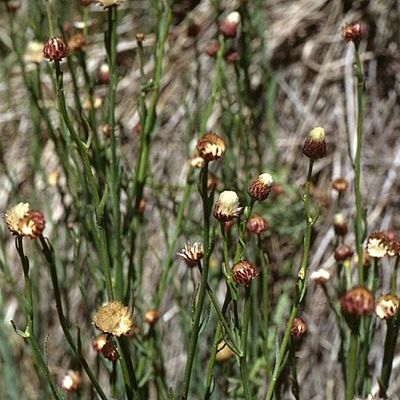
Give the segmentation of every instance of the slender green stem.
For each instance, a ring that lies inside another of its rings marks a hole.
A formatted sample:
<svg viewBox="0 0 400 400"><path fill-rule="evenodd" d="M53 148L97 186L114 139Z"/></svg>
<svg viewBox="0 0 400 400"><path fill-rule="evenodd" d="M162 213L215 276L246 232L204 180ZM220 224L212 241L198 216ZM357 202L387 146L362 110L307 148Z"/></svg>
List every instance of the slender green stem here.
<svg viewBox="0 0 400 400"><path fill-rule="evenodd" d="M355 392L355 384L357 373L357 356L358 348L359 326L359 322L358 321L352 325L355 325L350 327L350 337L347 360L348 359L346 378L345 400L353 400Z"/></svg>
<svg viewBox="0 0 400 400"><path fill-rule="evenodd" d="M289 359L291 372L292 384L292 393L296 400L300 400L300 389L297 377L297 366L296 351L296 347L294 342L293 344L293 340L290 340L289 347Z"/></svg>
<svg viewBox="0 0 400 400"><path fill-rule="evenodd" d="M209 358L207 370L206 381L206 386L205 399L210 399L210 398L212 394L212 388L214 368L215 364L216 356L218 350L218 346L221 340L221 335L222 331L220 322L219 324L218 322L217 327L214 336L214 340L212 350Z"/></svg>
<svg viewBox="0 0 400 400"><path fill-rule="evenodd" d="M262 308L263 312L262 321L263 350L266 368L266 373L269 374L269 348L268 344L269 324L269 287L268 270L269 264L267 255L264 252L262 248L260 235L257 239L258 241L259 257L261 266L262 290Z"/></svg>

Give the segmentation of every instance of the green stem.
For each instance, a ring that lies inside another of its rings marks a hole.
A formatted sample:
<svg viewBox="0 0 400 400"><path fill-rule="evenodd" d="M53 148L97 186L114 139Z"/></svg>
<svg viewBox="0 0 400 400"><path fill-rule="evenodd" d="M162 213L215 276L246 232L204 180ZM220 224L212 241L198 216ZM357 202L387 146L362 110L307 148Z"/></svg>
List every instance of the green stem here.
<svg viewBox="0 0 400 400"><path fill-rule="evenodd" d="M348 353L348 358L346 380L345 396L345 400L353 400L355 392L355 384L357 373L357 354L358 350L359 322L357 321L354 326L350 327L350 339Z"/></svg>

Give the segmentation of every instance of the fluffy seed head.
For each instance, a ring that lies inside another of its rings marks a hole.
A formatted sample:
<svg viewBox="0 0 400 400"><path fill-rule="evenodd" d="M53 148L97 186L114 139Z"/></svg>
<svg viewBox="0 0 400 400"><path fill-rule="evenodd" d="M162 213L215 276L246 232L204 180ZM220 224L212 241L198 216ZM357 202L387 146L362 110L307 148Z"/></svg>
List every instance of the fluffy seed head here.
<svg viewBox="0 0 400 400"><path fill-rule="evenodd" d="M63 389L67 392L74 392L78 390L81 385L82 381L82 377L80 371L68 370L67 372L62 379L61 385Z"/></svg>
<svg viewBox="0 0 400 400"><path fill-rule="evenodd" d="M57 37L53 37L48 40L45 44L43 48L43 56L48 59L52 61L60 61L64 58L66 57L68 48L63 39Z"/></svg>
<svg viewBox="0 0 400 400"><path fill-rule="evenodd" d="M295 337L299 337L303 336L306 332L307 331L307 327L306 323L304 319L300 317L296 317L293 323L293 325L291 329L291 335Z"/></svg>
<svg viewBox="0 0 400 400"><path fill-rule="evenodd" d="M180 253L177 253L177 257L178 256L184 260L189 268L192 268L198 265L198 264L203 257L204 253L203 248L203 244L199 242L196 242L192 245L188 243L187 243Z"/></svg>
<svg viewBox="0 0 400 400"><path fill-rule="evenodd" d="M151 326L154 326L156 322L160 319L160 313L156 310L150 310L146 311L143 317L144 322Z"/></svg>
<svg viewBox="0 0 400 400"><path fill-rule="evenodd" d="M399 299L396 295L390 294L381 295L376 302L375 312L378 317L382 319L389 319L395 316L400 304Z"/></svg>
<svg viewBox="0 0 400 400"><path fill-rule="evenodd" d="M231 220L234 218L239 216L243 208L240 207L239 198L235 191L224 191L220 193L220 194L215 204L213 212L214 217L221 222L226 222Z"/></svg>
<svg viewBox="0 0 400 400"><path fill-rule="evenodd" d="M92 320L94 325L100 330L111 335L119 337L125 335L123 336L128 336L131 332L134 326L131 314L127 306L125 306L119 301L112 301L101 306L93 316Z"/></svg>
<svg viewBox="0 0 400 400"><path fill-rule="evenodd" d="M379 258L380 258L384 257L387 253L387 247L388 243L387 238L385 234L381 232L372 232L368 237L366 247L367 252L370 257Z"/></svg>
<svg viewBox="0 0 400 400"><path fill-rule="evenodd" d="M325 134L324 129L320 127L315 127L317 128L312 129L309 134L304 143L302 151L304 155L311 159L318 159L324 157L326 154L326 149Z"/></svg>
<svg viewBox="0 0 400 400"><path fill-rule="evenodd" d="M368 315L373 313L375 309L374 299L371 293L367 288L361 287L356 287L349 290L342 296L341 301L341 307L344 313L358 318L364 315Z"/></svg>
<svg viewBox="0 0 400 400"><path fill-rule="evenodd" d="M249 262L245 260L242 260L237 263L233 265L231 272L232 272L232 278L235 283L246 286L249 286L251 282L258 274L256 271L255 267Z"/></svg>
<svg viewBox="0 0 400 400"><path fill-rule="evenodd" d="M365 27L361 24L358 22L354 22L356 23L348 23L344 25L341 29L341 35L343 39L347 42L351 41L355 43L358 43L363 35L365 35Z"/></svg>
<svg viewBox="0 0 400 400"><path fill-rule="evenodd" d="M247 230L251 233L259 235L264 232L268 229L268 224L266 219L259 215L251 215L247 223Z"/></svg>
<svg viewBox="0 0 400 400"><path fill-rule="evenodd" d="M321 285L326 283L330 278L330 276L331 276L329 271L323 268L320 269L315 271L311 273L310 278L315 284Z"/></svg>
<svg viewBox="0 0 400 400"><path fill-rule="evenodd" d="M212 133L207 133L198 140L197 145L197 149L199 156L203 158L206 161L211 161L216 160L222 157L225 151L225 142L221 137L216 134Z"/></svg>
<svg viewBox="0 0 400 400"><path fill-rule="evenodd" d="M217 347L216 360L218 363L222 363L225 362L234 356L235 354L229 347L224 340L222 340Z"/></svg>
<svg viewBox="0 0 400 400"><path fill-rule="evenodd" d="M261 201L265 200L268 196L271 190L273 182L273 179L271 175L267 173L264 173L255 178L249 183L248 190L249 195L252 199L257 201Z"/></svg>
<svg viewBox="0 0 400 400"><path fill-rule="evenodd" d="M118 6L122 4L124 0L98 0L98 3L96 3L104 8L102 9L106 9L114 6Z"/></svg>

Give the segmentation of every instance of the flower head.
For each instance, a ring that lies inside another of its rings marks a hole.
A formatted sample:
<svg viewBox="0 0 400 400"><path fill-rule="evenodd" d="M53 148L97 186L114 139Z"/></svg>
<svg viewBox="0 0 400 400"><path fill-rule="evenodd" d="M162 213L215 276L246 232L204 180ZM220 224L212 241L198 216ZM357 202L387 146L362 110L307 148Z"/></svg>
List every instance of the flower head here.
<svg viewBox="0 0 400 400"><path fill-rule="evenodd" d="M42 213L38 211L31 210L29 203L21 203L16 206L6 211L4 217L8 228L13 235L20 236L27 236L33 239L41 235L45 227L45 221Z"/></svg>
<svg viewBox="0 0 400 400"><path fill-rule="evenodd" d="M334 225L333 223L335 234L339 236L344 236L347 234L348 230L348 226L343 214L339 213L337 213L334 217Z"/></svg>
<svg viewBox="0 0 400 400"><path fill-rule="evenodd" d="M239 216L243 208L240 207L239 198L235 191L224 191L220 193L220 194L215 204L213 212L214 217L221 222L226 222L231 220L234 218Z"/></svg>
<svg viewBox="0 0 400 400"><path fill-rule="evenodd" d="M160 319L160 313L156 310L150 310L146 311L143 317L144 322L151 326L154 326L156 322Z"/></svg>
<svg viewBox="0 0 400 400"><path fill-rule="evenodd" d="M376 302L375 312L378 317L382 319L389 319L395 316L400 305L399 298L395 295L389 294L381 295Z"/></svg>
<svg viewBox="0 0 400 400"><path fill-rule="evenodd" d="M60 61L64 58L66 57L68 48L63 39L57 37L53 37L48 40L45 44L43 48L43 53L44 57L52 61Z"/></svg>
<svg viewBox="0 0 400 400"><path fill-rule="evenodd" d="M119 359L119 355L115 345L114 344L108 337L108 336L103 334L94 338L92 341L92 345L95 351L111 361L115 362Z"/></svg>
<svg viewBox="0 0 400 400"><path fill-rule="evenodd" d="M256 215L251 215L247 223L247 230L251 233L253 233L259 235L264 232L268 229L268 224L266 219L259 215L254 214Z"/></svg>
<svg viewBox="0 0 400 400"><path fill-rule="evenodd" d="M345 192L348 187L348 181L345 179L340 177L334 179L331 184L332 188L333 189L339 193Z"/></svg>
<svg viewBox="0 0 400 400"><path fill-rule="evenodd" d="M67 392L74 392L78 390L81 385L82 381L82 377L80 371L68 370L67 372L62 379L61 385L63 389Z"/></svg>
<svg viewBox="0 0 400 400"><path fill-rule="evenodd" d="M100 330L111 335L119 337L123 335L126 336L130 334L134 326L131 313L128 308L129 307L123 305L120 301L112 301L101 306L93 316L92 320L94 325Z"/></svg>
<svg viewBox="0 0 400 400"><path fill-rule="evenodd" d="M387 244L387 254L392 257L395 256L400 256L400 240L396 239L391 239Z"/></svg>
<svg viewBox="0 0 400 400"><path fill-rule="evenodd" d="M317 128L312 129L309 134L304 143L302 151L304 155L313 160L321 158L326 155L326 149L325 134L324 129L320 127L315 127Z"/></svg>
<svg viewBox="0 0 400 400"><path fill-rule="evenodd" d="M353 23L348 23L344 25L341 29L341 35L343 39L347 42L351 41L355 43L358 43L363 35L365 35L365 28L361 23L357 22Z"/></svg>
<svg viewBox="0 0 400 400"><path fill-rule="evenodd" d="M374 299L371 293L367 288L361 287L356 287L349 290L342 296L341 301L341 307L344 313L358 318L364 315L368 315L373 313L375 309Z"/></svg>
<svg viewBox="0 0 400 400"><path fill-rule="evenodd" d="M369 257L380 258L384 257L387 253L388 242L385 234L381 232L372 232L368 237L366 247Z"/></svg>
<svg viewBox="0 0 400 400"><path fill-rule="evenodd" d="M248 194L252 199L257 201L261 201L265 200L268 196L271 190L273 182L273 179L271 175L267 173L264 173L255 178L251 181L248 187Z"/></svg>
<svg viewBox="0 0 400 400"><path fill-rule="evenodd" d="M226 38L235 38L237 34L237 29L241 19L239 12L235 11L229 14L226 18L222 20L219 26L219 30L222 35Z"/></svg>
<svg viewBox="0 0 400 400"><path fill-rule="evenodd" d="M203 158L206 161L211 161L216 160L222 157L225 151L225 142L221 137L216 134L212 133L207 133L198 140L197 145L197 149L199 156Z"/></svg>
<svg viewBox="0 0 400 400"><path fill-rule="evenodd" d="M339 262L342 262L347 260L351 258L353 254L353 251L349 246L345 245L340 245L335 249L334 256L335 260Z"/></svg>
<svg viewBox="0 0 400 400"><path fill-rule="evenodd" d="M242 260L237 263L233 265L231 272L232 272L232 278L235 283L246 286L249 286L251 282L258 274L254 266L249 262L245 260Z"/></svg>
<svg viewBox="0 0 400 400"><path fill-rule="evenodd" d="M315 271L311 273L310 278L314 283L320 285L324 284L330 279L331 275L329 271L325 269L321 268L321 269Z"/></svg>
<svg viewBox="0 0 400 400"><path fill-rule="evenodd" d="M203 244L199 242L195 242L193 245L189 244L185 244L184 250L183 248L180 253L176 254L183 259L186 263L189 268L192 268L198 265L198 264L203 257L204 253L203 248Z"/></svg>
<svg viewBox="0 0 400 400"><path fill-rule="evenodd" d="M122 4L124 0L98 0L98 3L96 3L104 8L102 9L106 9L114 6L118 6Z"/></svg>
<svg viewBox="0 0 400 400"><path fill-rule="evenodd" d="M300 317L296 317L294 320L291 330L291 335L295 337L299 337L304 335L305 334L307 330L307 326L305 321L304 319Z"/></svg>

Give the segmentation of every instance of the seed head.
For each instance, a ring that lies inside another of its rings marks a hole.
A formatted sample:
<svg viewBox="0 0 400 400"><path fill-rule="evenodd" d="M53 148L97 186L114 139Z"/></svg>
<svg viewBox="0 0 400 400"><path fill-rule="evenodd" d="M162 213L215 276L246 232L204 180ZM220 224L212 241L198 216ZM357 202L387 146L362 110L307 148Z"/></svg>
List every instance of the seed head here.
<svg viewBox="0 0 400 400"><path fill-rule="evenodd" d="M373 313L375 309L374 299L371 293L367 288L361 287L356 287L349 290L342 296L341 301L341 307L344 313L358 318L364 315L368 315Z"/></svg>
<svg viewBox="0 0 400 400"><path fill-rule="evenodd" d="M333 223L335 234L339 236L344 236L347 234L348 230L348 226L344 217L343 214L338 213L338 214L335 215L334 220L334 225Z"/></svg>
<svg viewBox="0 0 400 400"><path fill-rule="evenodd" d="M29 203L20 203L16 206L6 211L4 217L8 228L13 235L18 236L27 236L33 239L41 235L45 227L45 222L44 217L42 213L38 211L31 210Z"/></svg>
<svg viewBox="0 0 400 400"><path fill-rule="evenodd" d="M261 201L265 200L268 196L271 190L273 182L273 179L271 175L267 173L264 173L253 179L250 183L247 190L249 195L252 199L257 201Z"/></svg>
<svg viewBox="0 0 400 400"><path fill-rule="evenodd" d="M234 356L235 354L226 343L223 339L218 345L217 350L216 357L216 362L221 363L225 362Z"/></svg>
<svg viewBox="0 0 400 400"><path fill-rule="evenodd" d="M304 155L313 160L317 159L322 158L326 155L326 149L325 134L324 129L320 127L315 127L317 128L312 129L309 134L304 143L302 151Z"/></svg>
<svg viewBox="0 0 400 400"><path fill-rule="evenodd" d="M300 317L296 317L294 320L293 325L291 329L291 335L295 337L299 337L303 336L306 332L307 331L307 327L306 323L304 319Z"/></svg>
<svg viewBox="0 0 400 400"><path fill-rule="evenodd" d="M221 222L226 222L231 220L234 218L239 216L243 208L240 207L239 198L235 191L224 191L220 193L220 194L215 204L213 212L214 217Z"/></svg>
<svg viewBox="0 0 400 400"><path fill-rule="evenodd" d="M342 262L347 260L351 258L353 254L353 251L349 246L345 245L340 245L335 249L334 256L335 260L339 262Z"/></svg>
<svg viewBox="0 0 400 400"><path fill-rule="evenodd" d="M366 247L367 252L370 257L379 258L380 258L384 257L387 253L388 242L385 234L381 232L372 232L368 237Z"/></svg>
<svg viewBox="0 0 400 400"><path fill-rule="evenodd" d="M241 18L239 13L235 11L230 13L227 17L220 22L219 29L220 32L226 39L231 38L235 38L237 34L237 30L240 23Z"/></svg>
<svg viewBox="0 0 400 400"><path fill-rule="evenodd" d="M160 313L156 310L150 310L146 311L143 318L144 322L151 326L154 326L156 322L160 319Z"/></svg>
<svg viewBox="0 0 400 400"><path fill-rule="evenodd" d="M315 284L322 285L324 284L330 279L331 275L329 271L325 269L321 268L321 269L315 271L311 273L310 278Z"/></svg>
<svg viewBox="0 0 400 400"><path fill-rule="evenodd" d="M124 0L98 0L98 3L96 3L104 8L102 9L106 9L114 6L118 6L122 4Z"/></svg>
<svg viewBox="0 0 400 400"><path fill-rule="evenodd" d="M192 268L198 265L204 254L203 249L203 244L199 242L195 242L193 245L189 244L185 244L184 250L183 248L180 253L176 254L183 259L186 263L189 268Z"/></svg>
<svg viewBox="0 0 400 400"><path fill-rule="evenodd" d="M48 59L52 61L60 61L67 56L67 52L68 48L63 39L57 37L53 37L46 42L43 48L43 56Z"/></svg>
<svg viewBox="0 0 400 400"><path fill-rule="evenodd" d="M203 158L206 161L211 161L216 160L222 157L225 151L225 145L224 141L221 137L216 134L212 133L207 133L200 138L197 143L197 149L199 156Z"/></svg>
<svg viewBox="0 0 400 400"><path fill-rule="evenodd" d="M331 184L332 188L333 189L339 193L341 193L347 190L348 186L348 181L343 178L339 178L341 177L334 179Z"/></svg>
<svg viewBox="0 0 400 400"><path fill-rule="evenodd" d="M266 219L259 215L251 215L247 223L247 230L251 233L259 235L264 232L268 229L268 224Z"/></svg>
<svg viewBox="0 0 400 400"><path fill-rule="evenodd" d="M131 313L126 305L125 307L120 301L112 301L101 306L93 316L92 320L94 325L100 330L111 335L119 337L122 336L129 336L134 326Z"/></svg>
<svg viewBox="0 0 400 400"><path fill-rule="evenodd" d="M72 370L68 370L67 372L62 379L61 385L63 389L67 392L76 392L79 388L81 386L82 380L81 372Z"/></svg>
<svg viewBox="0 0 400 400"><path fill-rule="evenodd" d="M237 263L233 265L231 272L232 272L232 278L235 283L246 286L249 286L251 282L258 274L256 271L255 267L249 262L245 260L242 260Z"/></svg>
<svg viewBox="0 0 400 400"><path fill-rule="evenodd" d="M362 36L364 36L366 32L365 27L360 23L358 22L354 22L356 23L348 23L344 25L341 29L341 35L343 39L347 42L353 42L356 44L358 44Z"/></svg>
<svg viewBox="0 0 400 400"><path fill-rule="evenodd" d="M378 317L382 319L389 319L395 316L400 304L399 299L396 295L390 294L381 295L376 302L375 312Z"/></svg>

